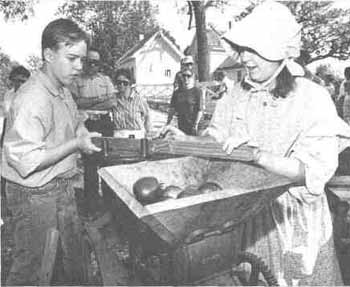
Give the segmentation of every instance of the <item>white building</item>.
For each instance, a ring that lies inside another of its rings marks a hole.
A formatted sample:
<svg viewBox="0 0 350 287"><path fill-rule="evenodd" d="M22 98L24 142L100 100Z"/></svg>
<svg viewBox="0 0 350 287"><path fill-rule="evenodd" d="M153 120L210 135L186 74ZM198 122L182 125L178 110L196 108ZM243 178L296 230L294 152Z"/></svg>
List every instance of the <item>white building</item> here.
<svg viewBox="0 0 350 287"><path fill-rule="evenodd" d="M180 60L184 55L176 44L162 31L158 31L153 34L143 39L122 56L117 63L117 68L128 68L133 72L135 79L137 85L161 85L173 83L175 75L180 69Z"/></svg>

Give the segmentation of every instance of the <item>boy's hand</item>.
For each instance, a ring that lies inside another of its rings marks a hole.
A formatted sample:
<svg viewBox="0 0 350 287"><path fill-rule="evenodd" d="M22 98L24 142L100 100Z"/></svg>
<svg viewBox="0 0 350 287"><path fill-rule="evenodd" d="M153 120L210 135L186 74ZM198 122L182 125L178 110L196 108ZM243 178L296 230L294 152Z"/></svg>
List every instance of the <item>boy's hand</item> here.
<svg viewBox="0 0 350 287"><path fill-rule="evenodd" d="M91 140L92 137L101 137L101 134L96 132L86 132L88 133L83 133L79 135L77 134L78 146L81 151L82 152L88 154L92 154L96 152L100 152L101 150L101 149L94 145Z"/></svg>

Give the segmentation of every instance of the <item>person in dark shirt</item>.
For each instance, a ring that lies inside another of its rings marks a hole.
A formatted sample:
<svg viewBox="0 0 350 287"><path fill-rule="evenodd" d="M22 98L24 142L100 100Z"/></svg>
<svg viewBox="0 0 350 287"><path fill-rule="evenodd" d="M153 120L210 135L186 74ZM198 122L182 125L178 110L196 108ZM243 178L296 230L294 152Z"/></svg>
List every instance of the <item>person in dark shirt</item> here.
<svg viewBox="0 0 350 287"><path fill-rule="evenodd" d="M186 134L191 135L197 135L198 125L203 113L202 110L203 101L202 98L202 90L195 86L195 77L193 71L189 69L182 70L182 77L184 81L183 89L179 89L174 91L171 101L166 125L169 125L173 118L175 114L177 114L178 122L178 128Z"/></svg>

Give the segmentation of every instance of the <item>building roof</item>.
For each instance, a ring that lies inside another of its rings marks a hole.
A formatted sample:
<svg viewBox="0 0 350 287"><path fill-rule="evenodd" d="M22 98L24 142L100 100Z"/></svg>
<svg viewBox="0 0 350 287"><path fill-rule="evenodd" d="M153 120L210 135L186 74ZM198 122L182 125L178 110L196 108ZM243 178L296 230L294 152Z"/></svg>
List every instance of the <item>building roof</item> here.
<svg viewBox="0 0 350 287"><path fill-rule="evenodd" d="M136 44L130 49L118 60L117 65L119 65L128 61L135 56L135 54L145 46L148 42L158 38L163 39L174 51L181 58L183 57L183 53L181 51L179 47L175 42L173 38L168 34L170 33L164 33L164 32L160 30L146 36L145 38Z"/></svg>
<svg viewBox="0 0 350 287"><path fill-rule="evenodd" d="M242 64L234 60L232 57L228 56L217 68L218 69L235 69L242 68L243 66Z"/></svg>
<svg viewBox="0 0 350 287"><path fill-rule="evenodd" d="M209 50L214 50L225 51L222 41L218 35L211 29L207 29L208 46ZM192 49L196 44L197 39L197 35L195 34L192 41L191 45Z"/></svg>

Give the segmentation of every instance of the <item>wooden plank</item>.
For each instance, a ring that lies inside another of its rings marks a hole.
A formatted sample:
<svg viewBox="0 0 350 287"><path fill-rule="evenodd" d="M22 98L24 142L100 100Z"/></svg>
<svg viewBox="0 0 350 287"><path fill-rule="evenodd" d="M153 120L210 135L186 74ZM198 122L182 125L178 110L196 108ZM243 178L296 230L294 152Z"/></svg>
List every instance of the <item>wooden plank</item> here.
<svg viewBox="0 0 350 287"><path fill-rule="evenodd" d="M350 176L335 176L326 184L330 187L348 187L350 193Z"/></svg>
<svg viewBox="0 0 350 287"><path fill-rule="evenodd" d="M54 228L49 228L46 234L46 238L44 252L41 263L40 275L39 284L41 286L49 286L51 282L54 267L55 263L58 244L59 234L58 230Z"/></svg>
<svg viewBox="0 0 350 287"><path fill-rule="evenodd" d="M138 157L142 156L141 140L137 139L126 139L122 138L104 137L96 137L91 139L94 144L102 149L100 155L104 157L117 157L121 158L130 157Z"/></svg>
<svg viewBox="0 0 350 287"><path fill-rule="evenodd" d="M160 153L172 155L195 156L206 158L220 159L245 161L250 162L254 160L254 148L249 146L242 146L238 148L233 150L231 154L227 154L222 148L222 144L212 141L208 141L204 139L193 141L189 141L167 140L151 141L149 144L150 155Z"/></svg>
<svg viewBox="0 0 350 287"><path fill-rule="evenodd" d="M254 147L242 146L236 149L229 155L224 152L222 148L222 144L212 141L208 141L202 138L191 141L165 140L160 139L154 140L149 140L125 139L109 137L101 137L99 138L93 138L92 141L94 144L102 149L101 154L105 157L119 156L120 157L146 157L151 158L152 156L156 156L160 154L165 154L171 156L176 156L180 155L185 156L199 156L199 157L230 160L249 161L253 161L254 157Z"/></svg>

